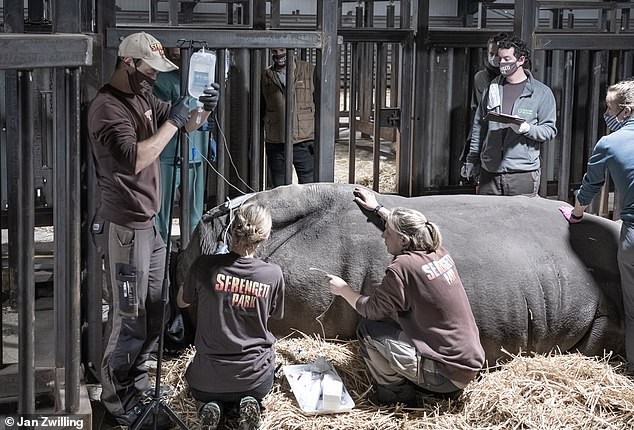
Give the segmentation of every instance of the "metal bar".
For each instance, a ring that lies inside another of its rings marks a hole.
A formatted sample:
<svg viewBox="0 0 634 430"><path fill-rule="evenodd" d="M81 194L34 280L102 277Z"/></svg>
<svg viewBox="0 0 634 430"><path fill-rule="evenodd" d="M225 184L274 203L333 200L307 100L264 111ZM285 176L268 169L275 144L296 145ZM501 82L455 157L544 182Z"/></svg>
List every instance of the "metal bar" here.
<svg viewBox="0 0 634 430"><path fill-rule="evenodd" d="M572 125L574 106L574 54L571 50L565 53L564 87L562 115L562 124L561 153L559 171L558 194L558 199L567 201L569 193L571 152L572 142Z"/></svg>
<svg viewBox="0 0 634 430"><path fill-rule="evenodd" d="M70 310L70 315L67 315L66 338L65 389L65 400L66 412L75 413L79 410L80 396L80 367L81 359L80 336L80 316L81 312L80 301L80 247L81 233L80 228L81 222L80 179L79 174L81 166L80 148L81 144L80 133L81 126L80 111L80 94L81 86L79 69L75 68L68 71L69 105L68 123L70 132L68 136L68 189L70 197L68 211L68 236L67 247L68 277L67 300L66 308Z"/></svg>
<svg viewBox="0 0 634 430"><path fill-rule="evenodd" d="M250 187L254 190L260 190L260 186L263 182L263 166L260 161L264 159L261 155L263 148L262 142L261 113L261 86L262 64L262 54L261 50L251 50L251 68L252 72L250 76L251 98L251 135L252 139L251 152L251 160L255 161L250 163Z"/></svg>
<svg viewBox="0 0 634 430"><path fill-rule="evenodd" d="M219 74L221 81L220 95L219 104L220 108L217 113L217 126L219 129L216 156L217 154L217 170L219 175L216 186L216 200L219 204L225 201L226 195L226 189L225 180L226 174L225 170L226 146L225 136L223 135L226 124L225 105L227 101L225 88L226 64L227 53L225 49L217 50L219 65Z"/></svg>
<svg viewBox="0 0 634 430"><path fill-rule="evenodd" d="M191 173L189 169L190 151L191 144L189 140L189 134L181 130L178 137L180 140L180 166L174 166L175 169L180 167L180 182L179 186L180 192L180 206L179 217L180 237L182 249L185 249L189 243L191 228L191 197L192 193L189 178ZM189 61L192 54L192 49L191 44L181 47L181 95L186 94L188 76L189 74Z"/></svg>
<svg viewBox="0 0 634 430"><path fill-rule="evenodd" d="M350 70L351 64L351 56L350 52L351 48L351 43L345 43L343 53L343 76L341 80L342 81L344 98L343 99L343 110L348 112L349 108L350 78L348 74L348 70Z"/></svg>
<svg viewBox="0 0 634 430"><path fill-rule="evenodd" d="M28 22L33 23L40 23L44 22L44 4L43 0L28 0L27 2L28 6L27 11L28 18Z"/></svg>
<svg viewBox="0 0 634 430"><path fill-rule="evenodd" d="M373 27L374 17L374 1L372 0L366 0L362 3L364 3L364 27L369 28L369 27Z"/></svg>
<svg viewBox="0 0 634 430"><path fill-rule="evenodd" d="M426 104L430 94L428 66L430 53L429 49L425 45L425 41L429 36L429 0L420 0L418 5L416 43L415 47L414 92L416 95L413 115L414 121L413 125L412 152L412 159L425 160L425 148L422 146L427 143L425 139L427 125L426 120L427 111ZM423 162L412 163L412 191L414 195L421 195L424 190L424 184L423 177L424 169Z"/></svg>
<svg viewBox="0 0 634 430"><path fill-rule="evenodd" d="M351 47L350 78L349 115L349 131L348 154L349 165L348 166L348 182L354 185L356 171L355 167L356 161L356 132L357 110L357 96L359 89L359 85L357 76L359 67L360 57L359 47L357 42L352 42Z"/></svg>
<svg viewBox="0 0 634 430"><path fill-rule="evenodd" d="M458 48L473 47L482 47L487 45L487 40L497 32L490 30L467 29L463 28L434 28L427 31L425 37L418 35L416 38L416 44L420 46L438 47L445 48L454 47Z"/></svg>
<svg viewBox="0 0 634 430"><path fill-rule="evenodd" d="M344 42L383 42L400 43L408 40L414 38L414 32L409 29L387 28L355 29L357 28L343 28L338 30L338 35L341 36Z"/></svg>
<svg viewBox="0 0 634 430"><path fill-rule="evenodd" d="M590 82L590 92L588 101L589 105L588 112L589 117L587 137L584 147L584 152L586 155L586 160L590 158L599 135L599 122L597 119L601 110L602 101L601 99L602 87L605 80L605 72L602 66L607 60L607 51L597 51L591 53L592 61L592 72ZM599 206L598 199L593 199L590 208L590 212L597 213Z"/></svg>
<svg viewBox="0 0 634 430"><path fill-rule="evenodd" d="M392 43L389 47L391 52L390 63L390 71L391 69L390 78L390 98L389 105L387 102L385 106L396 107L396 100L400 99L400 95L399 91L400 85L400 74L399 70L400 64L400 44ZM396 24L395 6L391 4L387 6L387 12L388 20L387 24L389 28L394 28Z"/></svg>
<svg viewBox="0 0 634 430"><path fill-rule="evenodd" d="M259 1L255 1L253 4L253 30L266 30L266 2Z"/></svg>
<svg viewBox="0 0 634 430"><path fill-rule="evenodd" d="M177 46L178 39L195 40L206 40L211 48L243 48L247 46L252 49L274 48L281 47L304 48L322 48L324 43L321 32L311 31L248 30L195 28L182 25L176 28L160 28L143 26L108 28L106 32L106 47L117 48L121 40L130 34L141 31L148 31L166 46Z"/></svg>
<svg viewBox="0 0 634 430"><path fill-rule="evenodd" d="M385 55L384 56L385 45L379 42L376 46L376 59L375 86L374 109L373 158L373 189L378 192L379 191L380 169L381 132L380 120L381 110L384 104L384 90L385 92L384 81Z"/></svg>
<svg viewBox="0 0 634 430"><path fill-rule="evenodd" d="M515 0L514 29L514 33L522 40L529 42L536 26L536 21L537 7L533 0Z"/></svg>
<svg viewBox="0 0 634 430"><path fill-rule="evenodd" d="M52 134L53 126L54 121L49 117L48 112L49 106L51 106L53 102L53 92L46 90L39 90L39 110L40 126L41 148L41 166L44 168L50 168L53 164L53 145L50 138Z"/></svg>
<svg viewBox="0 0 634 430"><path fill-rule="evenodd" d="M631 50L634 45L634 34L630 33L621 33L617 34L611 33L582 33L577 31L571 32L564 30L554 32L535 32L533 35L533 49L554 50L602 50L606 49L615 50Z"/></svg>
<svg viewBox="0 0 634 430"><path fill-rule="evenodd" d="M24 0L3 0L4 30L7 33L24 33Z"/></svg>
<svg viewBox="0 0 634 430"><path fill-rule="evenodd" d="M85 370L92 372L94 376L98 375L101 368L103 327L102 318L102 290L104 271L103 273L102 257L95 245L95 241L91 238L85 241L86 247L86 282L84 294L87 309L86 320L86 330L85 345L87 349L87 366ZM112 54L114 50L100 49L97 52L98 59L95 63L94 72L83 77L83 86L97 88L107 79L106 72L110 74L116 60L116 51ZM96 214L98 189L94 163L88 147L85 159L86 165L86 171L83 177L87 187L87 199L86 204L87 216L92 217ZM103 33L108 26L116 24L115 0L104 0L95 3L95 25L98 33ZM92 222L92 218L88 218L88 223Z"/></svg>
<svg viewBox="0 0 634 430"><path fill-rule="evenodd" d="M479 29L486 28L487 26L487 3L482 2L478 2L477 27Z"/></svg>
<svg viewBox="0 0 634 430"><path fill-rule="evenodd" d="M235 162L233 166L233 172L236 176L234 183L245 192L248 192L245 186L248 180L250 159L249 158L250 145L249 132L249 127L244 126L250 122L249 96L251 77L250 62L250 54L248 49L242 48L233 51L232 74L231 107L231 140L232 158Z"/></svg>
<svg viewBox="0 0 634 430"><path fill-rule="evenodd" d="M18 231L14 228L21 219L21 215L18 211L18 197L21 190L21 184L18 179L19 171L18 163L12 162L7 162L7 182L6 186L7 198L7 205L8 245L8 271L9 287L11 291L17 291L18 286L17 281L18 262L19 248ZM6 134L6 142L21 142L19 117L20 109L17 86L18 80L17 71L9 70L3 73L4 79L4 107ZM3 10L5 31L19 33L24 31L24 0L5 0ZM19 160L19 152L21 148L17 145L6 144L6 160Z"/></svg>
<svg viewBox="0 0 634 430"><path fill-rule="evenodd" d="M295 52L291 49L287 49L286 56L286 71L285 94L285 112L284 145L285 175L284 184L292 184L293 170L293 120L295 107L294 105L295 59Z"/></svg>
<svg viewBox="0 0 634 430"><path fill-rule="evenodd" d="M86 283L85 287L86 309L86 330L85 345L87 352L87 371L93 372L93 376L98 375L101 368L103 324L102 319L102 285L103 279L102 260L93 239L89 238L86 242ZM87 184L87 208L88 222L92 223L91 218L96 214L97 204L95 196L97 192L96 174L93 159L89 147L85 158L86 168L84 179ZM92 224L89 224L91 233L92 235Z"/></svg>
<svg viewBox="0 0 634 430"><path fill-rule="evenodd" d="M7 146L6 137L0 131L0 230L5 230L8 226L5 225L5 217L1 215L5 209L2 198L6 185L4 172L8 175L9 171L6 167L6 161L7 157L4 154L6 146ZM0 368L2 368L4 364L4 343L2 333L4 333L3 328L3 313L0 305ZM12 288L11 281L9 281L7 286L4 285L4 271L3 262L4 254L1 244L0 246L0 283L3 287L7 287L14 291ZM4 72L0 72L0 94L5 94ZM3 106L0 103L0 116L4 116Z"/></svg>
<svg viewBox="0 0 634 430"><path fill-rule="evenodd" d="M81 33L81 25L80 18L82 17L81 12L81 2L74 0L54 0L53 7L53 33Z"/></svg>
<svg viewBox="0 0 634 430"><path fill-rule="evenodd" d="M72 132L68 127L67 117L68 113L67 80L63 69L59 68L54 70L55 81L54 104L56 114L54 124L54 162L53 166L54 186L53 195L55 203L53 210L53 220L55 231L55 250L54 259L55 267L59 269L54 271L54 331L58 342L54 343L55 353L55 368L63 368L66 358L66 317L71 310L66 308L66 299L69 282L67 277L69 265L67 258L67 248L69 221L67 217L70 196L67 182L69 169L66 151L67 133Z"/></svg>
<svg viewBox="0 0 634 430"><path fill-rule="evenodd" d="M331 7L330 1L318 0L317 5L317 29L321 31L323 36L323 44L317 52L317 92L315 99L319 101L315 117L316 128L315 133L315 180L319 182L334 182L334 174L335 135L332 120L337 113L336 87L337 83L337 58L338 52L337 39L337 8Z"/></svg>
<svg viewBox="0 0 634 430"><path fill-rule="evenodd" d="M79 300L79 284L74 286L73 281L80 282L74 276L74 272L80 268L79 253L73 254L80 246L74 247L73 239L79 241L79 235L72 237L81 222L79 215L79 203L75 204L80 195L77 179L73 181L75 174L79 175L80 167L79 154L75 157L75 150L79 151L78 138L74 139L80 128L79 118L75 121L71 116L79 112L73 112L75 99L72 92L74 83L67 69L54 69L55 83L55 90L54 94L56 118L54 122L54 141L55 155L53 172L55 179L55 200L54 211L55 241L54 300L54 330L57 342L55 342L55 367L65 369L65 407L69 412L78 406L79 386L79 376L75 377L74 372L79 372L79 360L81 356L79 348L75 348L72 329L79 327L79 316L82 312L78 302L76 308L68 307L74 304L72 298L75 288ZM80 16L81 11L80 3L73 0L56 0L53 6L53 32L58 33L79 33L81 29ZM77 359L76 368L69 368ZM77 165L72 165L73 160Z"/></svg>
<svg viewBox="0 0 634 430"><path fill-rule="evenodd" d="M342 55L342 50L345 56L347 44L343 44L337 51L336 60L336 68L337 74L336 79L337 79L335 100L336 106L334 121L335 141L339 139L340 121L341 98L342 94L342 84L345 80L345 68L342 79L341 69ZM337 10L336 14L338 21L338 27L341 27L342 11L342 2L337 0ZM345 88L344 90L344 100L345 98Z"/></svg>
<svg viewBox="0 0 634 430"><path fill-rule="evenodd" d="M615 1L588 1L580 0L582 1L555 0L547 1L537 0L537 6L541 9L611 9L620 8ZM619 6L623 8L627 6Z"/></svg>
<svg viewBox="0 0 634 430"><path fill-rule="evenodd" d="M263 163L264 158L264 150L262 125L261 80L262 73L264 66L264 58L262 50L251 50L251 66L252 70L251 77L251 136L252 142L251 151L251 155L253 162L249 163L250 167L250 186L252 190L260 191L264 189L264 173L266 169ZM266 2L259 2L253 2L253 30L266 30ZM279 1L271 3L271 16L273 22L275 9L274 5L277 3L277 18L276 27L279 27Z"/></svg>
<svg viewBox="0 0 634 430"><path fill-rule="evenodd" d="M280 0L271 0L270 12L271 20L271 27L274 28L279 28L280 26L280 14L281 16Z"/></svg>
<svg viewBox="0 0 634 430"><path fill-rule="evenodd" d="M623 8L621 12L621 22L620 31L628 31L630 28L630 9L628 8Z"/></svg>
<svg viewBox="0 0 634 430"><path fill-rule="evenodd" d="M27 69L51 67L78 66L87 66L92 65L93 38L89 36L80 34L13 34L1 33L0 38L0 69Z"/></svg>
<svg viewBox="0 0 634 430"><path fill-rule="evenodd" d="M149 0L149 22L152 23L157 22L158 12L158 6L159 0Z"/></svg>
<svg viewBox="0 0 634 430"><path fill-rule="evenodd" d="M18 197L16 210L19 215L16 223L18 255L17 267L18 309L18 368L20 384L18 407L18 414L31 414L35 412L34 384L35 356L34 346L35 310L35 292L33 268L34 246L34 183L33 164L34 124L33 109L31 100L33 84L32 71L28 70L23 70L18 72L20 116L20 126L21 136L18 154Z"/></svg>
<svg viewBox="0 0 634 430"><path fill-rule="evenodd" d="M233 3L227 3L226 6L227 16L227 24L232 25L234 22L234 7Z"/></svg>
<svg viewBox="0 0 634 430"><path fill-rule="evenodd" d="M405 42L402 46L402 63L399 71L402 75L399 79L400 86L399 89L401 113L400 130L400 141L398 153L398 180L397 191L400 195L407 196L412 196L411 180L412 176L412 134L413 126L412 122L413 112L413 96L415 89L413 80L414 72L415 46L413 40ZM404 0L401 4L401 27L406 28L410 28L411 24L411 13L409 0Z"/></svg>
<svg viewBox="0 0 634 430"><path fill-rule="evenodd" d="M179 7L179 1L177 0L168 0L168 25L170 26L174 26L178 25L179 21L178 17Z"/></svg>

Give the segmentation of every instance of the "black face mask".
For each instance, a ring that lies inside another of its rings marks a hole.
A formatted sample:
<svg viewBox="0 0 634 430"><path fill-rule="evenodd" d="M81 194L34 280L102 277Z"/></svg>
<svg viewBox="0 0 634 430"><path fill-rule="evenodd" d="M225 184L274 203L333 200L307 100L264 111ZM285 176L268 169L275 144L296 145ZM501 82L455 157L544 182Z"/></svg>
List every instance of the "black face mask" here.
<svg viewBox="0 0 634 430"><path fill-rule="evenodd" d="M154 84L156 80L139 71L135 65L135 70L128 73L129 84L132 91L136 94L151 92Z"/></svg>

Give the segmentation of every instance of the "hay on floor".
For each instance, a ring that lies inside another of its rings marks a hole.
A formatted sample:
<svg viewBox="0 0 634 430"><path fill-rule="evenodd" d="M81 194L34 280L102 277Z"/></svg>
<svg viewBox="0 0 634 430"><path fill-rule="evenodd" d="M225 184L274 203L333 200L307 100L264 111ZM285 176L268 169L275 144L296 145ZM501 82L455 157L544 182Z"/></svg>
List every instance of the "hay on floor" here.
<svg viewBox="0 0 634 430"><path fill-rule="evenodd" d="M277 344L277 363L282 365L312 363L321 355L334 365L356 405L351 412L331 415L307 416L302 413L283 375L275 382L272 392L263 400L262 430L285 429L352 429L356 430L371 429L545 429L634 429L634 379L624 374L623 366L608 356L601 359L586 357L579 354L562 354L519 356L510 356L511 360L495 370L485 370L479 379L468 385L461 396L456 400L427 397L423 399L419 408L391 407L377 407L368 402L367 396L373 385L367 369L358 352L358 343L354 341L324 340L318 337L297 333L296 337L280 339ZM195 352L191 347L176 359L167 360L164 365L164 382L175 387L175 395L168 401L174 411L191 429L199 427L194 401L188 393L183 373ZM227 429L234 429L235 423L227 422Z"/></svg>

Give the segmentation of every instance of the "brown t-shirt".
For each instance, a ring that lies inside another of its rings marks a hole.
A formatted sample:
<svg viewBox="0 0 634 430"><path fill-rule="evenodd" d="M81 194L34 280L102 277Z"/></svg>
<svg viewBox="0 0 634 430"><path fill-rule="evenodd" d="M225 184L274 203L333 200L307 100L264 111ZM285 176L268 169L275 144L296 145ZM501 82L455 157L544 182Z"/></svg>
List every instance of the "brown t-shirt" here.
<svg viewBox="0 0 634 430"><path fill-rule="evenodd" d="M200 256L192 266L183 289L183 300L188 303L197 303L197 327L195 340L196 354L186 373L186 378L191 388L208 393L230 393L244 391L260 386L275 368L274 336L268 329L268 318L282 319L284 310L284 280L280 266L255 258L246 258L233 253L228 254Z"/></svg>
<svg viewBox="0 0 634 430"><path fill-rule="evenodd" d="M442 372L451 379L463 383L468 383L476 376L484 363L484 352L480 342L478 329L470 305L453 260L441 247L437 252L427 253L423 251L415 251L396 256L386 270L386 274L381 284L371 296L363 296L357 301L356 309L362 316L372 320L379 320L397 313L399 323L414 345L421 356L438 361Z"/></svg>
<svg viewBox="0 0 634 430"><path fill-rule="evenodd" d="M519 83L511 83L504 81L502 92L502 101L501 112L507 114L513 114L512 110L515 103L522 93L526 85L527 79Z"/></svg>
<svg viewBox="0 0 634 430"><path fill-rule="evenodd" d="M153 223L152 217L158 212L160 205L160 171L158 158L151 164L137 174L134 173L136 158L137 143L151 137L168 118L170 106L150 93L146 93L140 96L119 91L109 85L105 85L90 104L87 119L89 136L101 198L99 213L103 218L120 225L138 229L151 227Z"/></svg>

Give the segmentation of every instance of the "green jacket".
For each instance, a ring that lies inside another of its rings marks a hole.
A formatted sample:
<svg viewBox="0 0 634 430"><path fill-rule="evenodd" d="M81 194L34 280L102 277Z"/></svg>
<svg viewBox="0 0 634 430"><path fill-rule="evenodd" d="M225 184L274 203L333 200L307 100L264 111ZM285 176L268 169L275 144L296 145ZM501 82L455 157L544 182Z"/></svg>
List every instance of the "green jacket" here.
<svg viewBox="0 0 634 430"><path fill-rule="evenodd" d="M314 89L314 66L310 63L295 59L294 94L294 111L292 128L293 132L293 144L311 140L314 140L314 125L315 105L313 97ZM285 100L286 94L285 87L280 81L278 73L268 67L262 74L261 88L264 105L263 112L265 139L266 143L284 143L285 107Z"/></svg>
<svg viewBox="0 0 634 430"><path fill-rule="evenodd" d="M162 100L173 103L180 98L180 71L160 72L156 81L153 87L153 91L156 96ZM189 140L188 144L191 149L189 156L189 160L190 164L203 162L201 156L207 157L207 151L209 136L209 132L197 130L189 133ZM170 141L160 154L160 163L174 165L174 157L177 145L177 139L175 135ZM196 107L196 99L189 97L188 104L192 109Z"/></svg>

